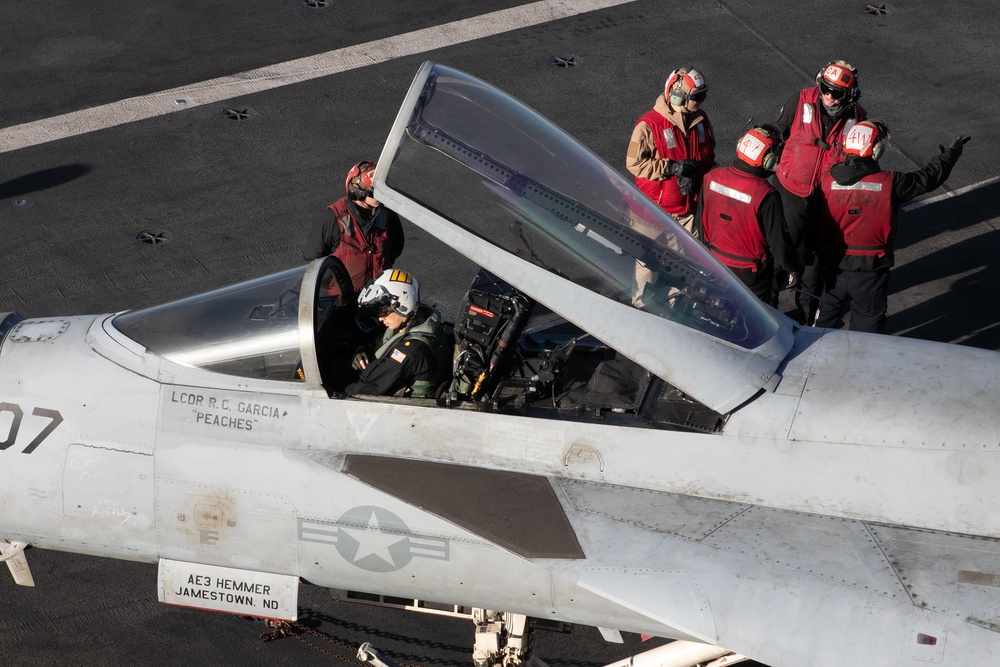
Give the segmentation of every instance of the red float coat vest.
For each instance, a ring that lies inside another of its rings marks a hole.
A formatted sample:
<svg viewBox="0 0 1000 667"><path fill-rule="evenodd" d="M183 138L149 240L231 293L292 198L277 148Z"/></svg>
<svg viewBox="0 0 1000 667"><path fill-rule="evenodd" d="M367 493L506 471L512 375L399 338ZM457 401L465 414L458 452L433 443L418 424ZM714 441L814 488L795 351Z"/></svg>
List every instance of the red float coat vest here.
<svg viewBox="0 0 1000 667"><path fill-rule="evenodd" d="M866 120L867 114L860 105L855 104L856 118L847 118L846 114L834 122L826 136L822 136L821 105L818 85L801 91L798 102L798 110L795 115L776 170L777 179L790 193L805 198L812 193L819 180L820 175L828 171L830 167L844 160L843 141L846 134L855 121Z"/></svg>
<svg viewBox="0 0 1000 667"><path fill-rule="evenodd" d="M710 158L714 151L711 141L709 120L706 115L699 111L694 113L701 117L700 121L691 127L686 136L681 130L668 119L655 110L650 110L639 119L636 124L644 123L650 128L659 158L674 161L689 159L711 162ZM694 195L682 196L675 176L659 180L636 177L634 184L671 215L685 215L691 212ZM693 176L694 184L693 192L697 193L701 187L702 173Z"/></svg>
<svg viewBox="0 0 1000 667"><path fill-rule="evenodd" d="M821 249L848 255L881 257L891 253L895 234L895 213L892 206L893 171L881 171L865 176L852 186L838 185L828 171L822 177L820 183L827 205L824 209L820 223L819 236Z"/></svg>
<svg viewBox="0 0 1000 667"><path fill-rule="evenodd" d="M758 213L762 200L775 189L767 180L743 172L733 167L718 167L707 174L702 192L702 225L705 244L723 263L730 267L757 271L768 258L768 248L759 223Z"/></svg>
<svg viewBox="0 0 1000 667"><path fill-rule="evenodd" d="M376 215L369 232L369 238L365 238L362 230L351 214L345 197L327 207L332 210L340 227L339 242L332 255L340 259L350 276L355 292L360 293L361 288L372 278L381 274L385 269L390 268L389 243L385 208Z"/></svg>

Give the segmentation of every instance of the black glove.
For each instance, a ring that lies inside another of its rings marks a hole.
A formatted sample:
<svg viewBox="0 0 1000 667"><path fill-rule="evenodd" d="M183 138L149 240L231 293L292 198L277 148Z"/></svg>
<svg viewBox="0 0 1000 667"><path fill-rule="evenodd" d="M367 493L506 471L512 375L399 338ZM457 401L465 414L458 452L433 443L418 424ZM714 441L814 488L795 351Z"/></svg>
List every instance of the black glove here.
<svg viewBox="0 0 1000 667"><path fill-rule="evenodd" d="M364 349L359 348L352 360L352 368L359 371L364 369L370 361L368 355Z"/></svg>
<svg viewBox="0 0 1000 667"><path fill-rule="evenodd" d="M951 145L947 149L942 145L939 146L941 152L943 153L947 151L951 153L954 158L958 157L963 153L964 146L971 138L971 136L959 135Z"/></svg>
<svg viewBox="0 0 1000 667"><path fill-rule="evenodd" d="M689 159L676 161L668 161L664 171L664 177L674 176L679 178L692 176L695 169L696 161Z"/></svg>
<svg viewBox="0 0 1000 667"><path fill-rule="evenodd" d="M679 187L680 194L683 196L690 196L694 194L694 181L690 178L682 176L677 176L677 183Z"/></svg>

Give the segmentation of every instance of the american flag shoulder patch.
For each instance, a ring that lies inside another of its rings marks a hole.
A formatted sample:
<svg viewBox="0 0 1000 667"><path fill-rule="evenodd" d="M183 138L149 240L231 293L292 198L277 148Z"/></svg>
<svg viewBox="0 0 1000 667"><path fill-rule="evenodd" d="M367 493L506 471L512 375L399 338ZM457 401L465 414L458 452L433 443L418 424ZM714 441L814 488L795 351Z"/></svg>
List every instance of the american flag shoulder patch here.
<svg viewBox="0 0 1000 667"><path fill-rule="evenodd" d="M406 358L406 354L398 349L394 349L390 355L390 358L399 363L402 363Z"/></svg>

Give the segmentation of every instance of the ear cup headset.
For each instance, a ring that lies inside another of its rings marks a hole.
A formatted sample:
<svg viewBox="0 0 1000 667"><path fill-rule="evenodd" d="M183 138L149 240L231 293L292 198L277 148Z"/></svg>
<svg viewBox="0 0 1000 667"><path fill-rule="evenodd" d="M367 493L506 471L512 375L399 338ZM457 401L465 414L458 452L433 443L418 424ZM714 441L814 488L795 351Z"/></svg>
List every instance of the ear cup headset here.
<svg viewBox="0 0 1000 667"><path fill-rule="evenodd" d="M877 162L884 153L886 144L884 139L888 138L888 132L885 132L884 135L881 133L878 141L873 145L872 150L872 156Z"/></svg>
<svg viewBox="0 0 1000 667"><path fill-rule="evenodd" d="M685 100L678 91L674 93L673 89L678 80L687 73L688 68L680 68L671 72L671 73L668 77L665 87L668 95L670 104L674 106L679 106L683 104Z"/></svg>

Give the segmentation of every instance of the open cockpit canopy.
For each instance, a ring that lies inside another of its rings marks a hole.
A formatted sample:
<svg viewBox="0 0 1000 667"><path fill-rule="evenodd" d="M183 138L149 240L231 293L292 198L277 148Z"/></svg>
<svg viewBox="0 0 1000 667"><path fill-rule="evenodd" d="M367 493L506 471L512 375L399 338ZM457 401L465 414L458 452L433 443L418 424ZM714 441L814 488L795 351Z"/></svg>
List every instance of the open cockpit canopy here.
<svg viewBox="0 0 1000 667"><path fill-rule="evenodd" d="M428 61L418 72L387 142L376 173L376 196L384 203L490 271L709 406L725 413L771 382L775 369L792 345L791 325L764 305L696 240L622 175L541 115L489 84L457 70Z"/></svg>

